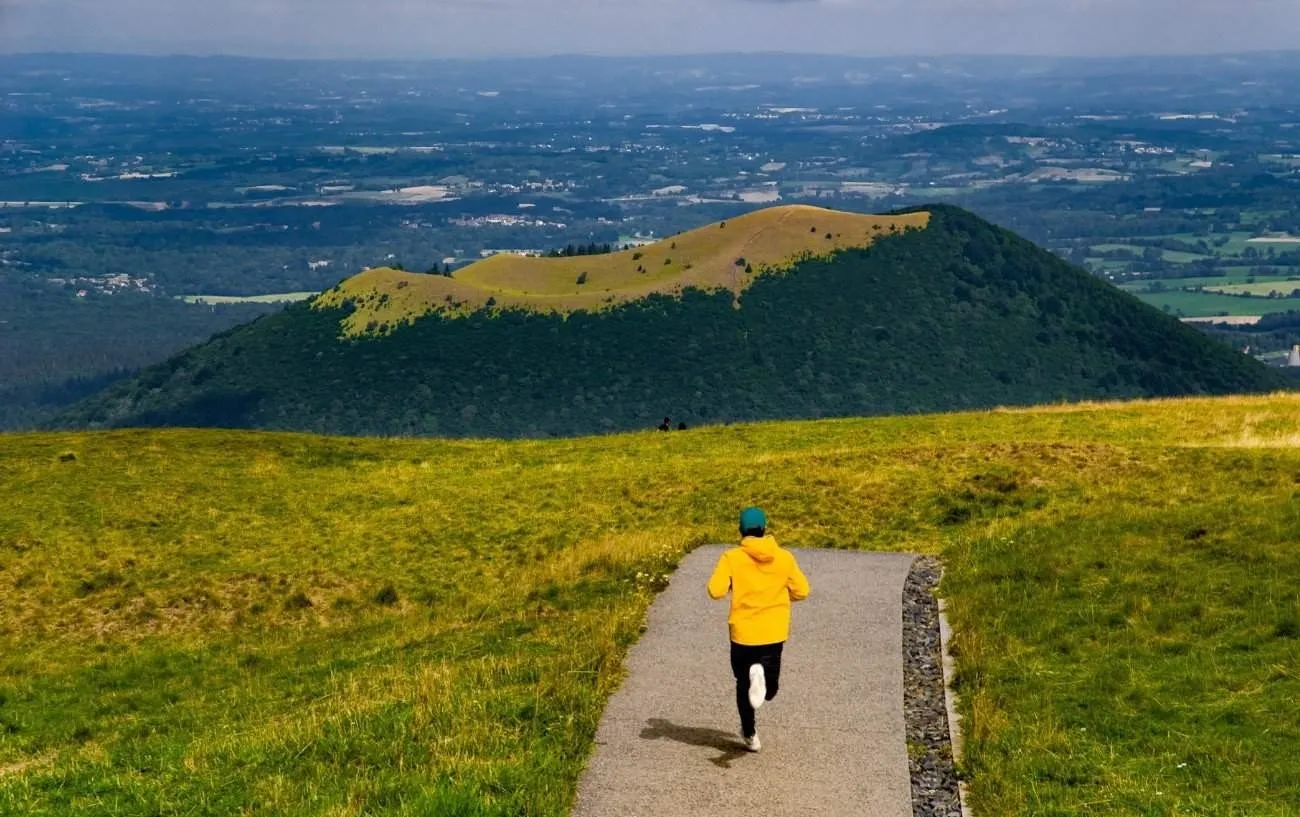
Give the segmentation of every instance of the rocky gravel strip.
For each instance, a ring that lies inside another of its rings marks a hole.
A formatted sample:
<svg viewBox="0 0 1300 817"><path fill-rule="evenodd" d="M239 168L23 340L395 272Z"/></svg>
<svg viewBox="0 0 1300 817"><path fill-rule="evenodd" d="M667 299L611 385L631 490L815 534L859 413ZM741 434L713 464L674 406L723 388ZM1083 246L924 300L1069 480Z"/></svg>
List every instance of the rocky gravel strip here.
<svg viewBox="0 0 1300 817"><path fill-rule="evenodd" d="M911 782L913 812L915 817L961 817L961 810L957 776L954 764L947 714L942 662L938 604L934 594L941 574L938 562L934 558L922 557L914 562L904 588L903 599L904 710Z"/></svg>

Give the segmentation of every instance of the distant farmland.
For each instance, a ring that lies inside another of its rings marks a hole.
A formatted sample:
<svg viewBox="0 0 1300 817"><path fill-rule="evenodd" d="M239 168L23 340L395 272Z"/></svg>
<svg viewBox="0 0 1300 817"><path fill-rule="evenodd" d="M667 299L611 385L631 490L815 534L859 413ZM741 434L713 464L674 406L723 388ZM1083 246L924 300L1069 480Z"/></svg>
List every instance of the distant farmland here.
<svg viewBox="0 0 1300 817"><path fill-rule="evenodd" d="M293 292L276 294L245 296L195 295L179 296L179 300L193 304L277 303L290 303L308 300L319 293L313 292Z"/></svg>
<svg viewBox="0 0 1300 817"><path fill-rule="evenodd" d="M1201 292L1178 290L1159 292L1136 291L1128 286L1124 288L1148 304L1182 317L1204 317L1240 315L1259 315L1300 309L1300 298L1289 297L1283 298L1243 297L1210 292Z"/></svg>
<svg viewBox="0 0 1300 817"><path fill-rule="evenodd" d="M1300 291L1300 279L1289 279L1281 281L1267 281L1250 283L1232 284L1204 288L1209 292L1213 292L1229 295L1243 295L1267 298L1271 297L1290 298L1294 296L1295 292Z"/></svg>

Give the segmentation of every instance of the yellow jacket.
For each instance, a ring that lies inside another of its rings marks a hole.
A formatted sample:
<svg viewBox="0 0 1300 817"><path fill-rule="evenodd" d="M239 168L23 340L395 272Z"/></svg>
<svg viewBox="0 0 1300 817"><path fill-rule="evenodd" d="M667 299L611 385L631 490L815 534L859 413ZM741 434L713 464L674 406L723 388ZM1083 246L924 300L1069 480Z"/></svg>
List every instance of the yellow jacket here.
<svg viewBox="0 0 1300 817"><path fill-rule="evenodd" d="M730 589L732 596L728 621L731 641L745 645L765 645L787 641L789 633L791 602L806 599L810 591L809 583L791 553L779 547L774 537L744 537L739 547L729 549L723 553L708 583L708 595L715 600L723 598Z"/></svg>

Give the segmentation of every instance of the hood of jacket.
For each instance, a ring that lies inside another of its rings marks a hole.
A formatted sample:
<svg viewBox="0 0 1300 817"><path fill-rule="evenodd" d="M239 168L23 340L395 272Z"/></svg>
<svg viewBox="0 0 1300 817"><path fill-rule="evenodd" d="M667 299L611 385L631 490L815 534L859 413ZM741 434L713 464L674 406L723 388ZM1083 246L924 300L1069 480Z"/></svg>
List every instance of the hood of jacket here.
<svg viewBox="0 0 1300 817"><path fill-rule="evenodd" d="M752 559L756 562L764 564L772 562L775 558L779 547L774 537L769 535L761 537L745 537L739 547Z"/></svg>

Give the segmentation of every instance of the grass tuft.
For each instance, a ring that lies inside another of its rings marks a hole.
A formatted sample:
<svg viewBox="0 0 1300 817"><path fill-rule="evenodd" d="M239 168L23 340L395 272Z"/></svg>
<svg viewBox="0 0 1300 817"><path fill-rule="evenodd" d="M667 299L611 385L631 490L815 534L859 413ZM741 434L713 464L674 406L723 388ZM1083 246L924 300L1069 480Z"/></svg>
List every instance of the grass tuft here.
<svg viewBox="0 0 1300 817"><path fill-rule="evenodd" d="M307 609L312 607L313 603L309 597L302 591L297 591L286 598L284 602L284 609L288 611L298 611Z"/></svg>

